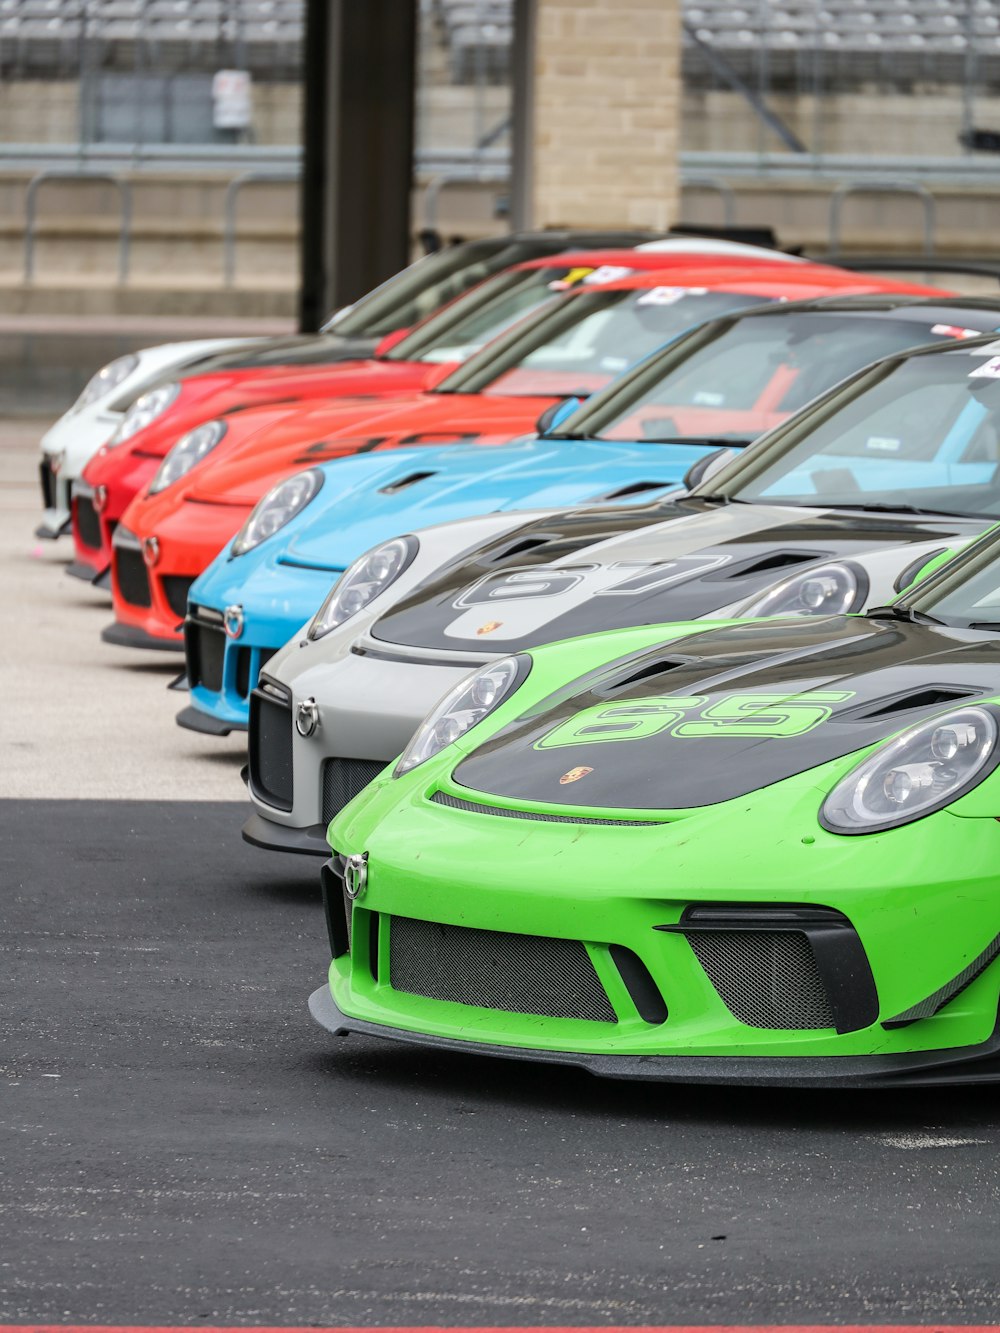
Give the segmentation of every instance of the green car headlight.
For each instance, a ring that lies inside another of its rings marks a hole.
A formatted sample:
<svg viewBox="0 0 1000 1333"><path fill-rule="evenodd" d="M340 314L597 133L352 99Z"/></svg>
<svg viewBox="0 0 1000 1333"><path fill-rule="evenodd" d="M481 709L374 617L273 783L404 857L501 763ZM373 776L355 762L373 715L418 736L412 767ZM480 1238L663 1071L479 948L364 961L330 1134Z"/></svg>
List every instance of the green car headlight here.
<svg viewBox="0 0 1000 1333"><path fill-rule="evenodd" d="M841 834L862 834L898 827L932 813L955 801L983 780L1000 761L997 744L1000 729L995 711L981 707L966 707L911 728L860 763L832 789L820 809L820 823L830 832Z"/></svg>
<svg viewBox="0 0 1000 1333"><path fill-rule="evenodd" d="M530 669L530 657L522 654L501 659L485 666L458 682L421 723L393 771L393 776L400 777L431 758L456 741L490 714L524 681Z"/></svg>
<svg viewBox="0 0 1000 1333"><path fill-rule="evenodd" d="M867 575L861 567L849 562L834 562L805 570L779 583L755 600L743 607L740 614L755 617L786 615L839 615L859 610L867 598L869 587Z"/></svg>
<svg viewBox="0 0 1000 1333"><path fill-rule="evenodd" d="M158 418L173 404L180 392L181 386L179 382L171 382L152 389L141 395L128 409L122 421L108 442L108 447L120 445L145 428Z"/></svg>
<svg viewBox="0 0 1000 1333"><path fill-rule="evenodd" d="M166 489L184 476L203 458L216 447L226 434L228 427L225 421L213 420L196 428L182 436L165 457L150 485L150 494L156 494Z"/></svg>
<svg viewBox="0 0 1000 1333"><path fill-rule="evenodd" d="M372 601L396 581L413 560L419 548L418 538L410 535L393 539L371 550L349 566L334 585L308 629L308 637L313 640L321 638L367 607Z"/></svg>
<svg viewBox="0 0 1000 1333"><path fill-rule="evenodd" d="M312 469L295 474L278 483L258 502L233 542L230 554L235 557L244 555L280 530L314 499L323 485L324 475L319 469Z"/></svg>
<svg viewBox="0 0 1000 1333"><path fill-rule="evenodd" d="M94 374L87 383L70 411L76 412L84 409L112 392L135 370L140 361L136 354L130 353L111 361Z"/></svg>

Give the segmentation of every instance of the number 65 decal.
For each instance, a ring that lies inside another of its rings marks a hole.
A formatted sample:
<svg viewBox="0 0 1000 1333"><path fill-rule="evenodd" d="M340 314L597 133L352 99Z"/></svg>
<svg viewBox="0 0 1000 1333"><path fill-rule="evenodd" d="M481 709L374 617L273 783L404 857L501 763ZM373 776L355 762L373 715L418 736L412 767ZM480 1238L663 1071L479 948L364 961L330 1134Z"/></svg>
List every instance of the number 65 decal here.
<svg viewBox="0 0 1000 1333"><path fill-rule="evenodd" d="M764 693L727 695L706 706L706 696L647 698L614 705L596 705L563 722L534 744L539 749L613 741L645 739L664 732L683 738L735 737L787 738L802 735L829 718L833 705L854 697L854 691L813 691L794 697Z"/></svg>

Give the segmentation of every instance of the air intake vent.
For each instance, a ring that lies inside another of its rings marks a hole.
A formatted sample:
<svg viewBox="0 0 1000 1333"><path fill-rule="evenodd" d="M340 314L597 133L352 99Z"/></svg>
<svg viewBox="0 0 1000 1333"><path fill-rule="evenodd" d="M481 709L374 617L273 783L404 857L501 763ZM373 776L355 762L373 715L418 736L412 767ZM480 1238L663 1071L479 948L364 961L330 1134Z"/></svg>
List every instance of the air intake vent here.
<svg viewBox="0 0 1000 1333"><path fill-rule="evenodd" d="M689 664L684 659L661 659L646 665L618 680L613 681L599 691L602 695L616 694L632 686L647 680L661 676L673 670Z"/></svg>
<svg viewBox="0 0 1000 1333"><path fill-rule="evenodd" d="M396 494L438 474L434 471L417 471L394 481L379 489L379 493L387 495Z"/></svg>
<svg viewBox="0 0 1000 1333"><path fill-rule="evenodd" d="M323 768L322 821L325 825L385 768L385 762L376 760L331 758L325 761Z"/></svg>
<svg viewBox="0 0 1000 1333"><path fill-rule="evenodd" d="M739 1021L751 1027L772 1030L815 1030L836 1027L835 1020L810 942L803 932L754 930L745 932L727 931L701 931L688 936L692 949L726 1007Z"/></svg>
<svg viewBox="0 0 1000 1333"><path fill-rule="evenodd" d="M542 547L546 547L551 541L555 540L556 534L545 534L537 536L514 541L511 545L493 553L492 563L497 564L505 562L513 557L519 556Z"/></svg>
<svg viewBox="0 0 1000 1333"><path fill-rule="evenodd" d="M779 572L816 561L823 553L811 552L779 552L766 556L728 572L729 577L741 577Z"/></svg>
<svg viewBox="0 0 1000 1333"><path fill-rule="evenodd" d="M978 696L982 692L959 686L934 685L920 691L909 691L862 705L858 708L847 710L839 716L838 720L865 721L877 721L916 709L926 710L945 706L956 701Z"/></svg>
<svg viewBox="0 0 1000 1333"><path fill-rule="evenodd" d="M456 926L393 916L389 922L390 984L395 991L505 1012L613 1023L618 1021L582 942Z"/></svg>
<svg viewBox="0 0 1000 1333"><path fill-rule="evenodd" d="M633 827L658 827L654 821L637 821L569 816L504 808L477 803L457 798L440 791L431 796L432 802L472 813L532 821L585 825Z"/></svg>

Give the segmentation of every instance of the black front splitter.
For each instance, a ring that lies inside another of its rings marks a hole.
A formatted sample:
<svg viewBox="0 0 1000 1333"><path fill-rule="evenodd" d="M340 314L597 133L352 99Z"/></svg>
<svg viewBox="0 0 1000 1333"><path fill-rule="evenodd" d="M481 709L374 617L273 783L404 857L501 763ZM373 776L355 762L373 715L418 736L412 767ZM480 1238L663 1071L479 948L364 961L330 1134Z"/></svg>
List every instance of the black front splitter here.
<svg viewBox="0 0 1000 1333"><path fill-rule="evenodd" d="M578 1052L553 1052L437 1037L348 1017L336 1005L326 984L309 995L309 1010L316 1023L337 1036L360 1035L387 1038L449 1052L480 1055L547 1064L578 1067L598 1077L702 1085L766 1086L829 1089L863 1089L987 1083L1000 1080L1000 1023L986 1042L973 1047L882 1056L854 1057L731 1057L598 1055Z"/></svg>
<svg viewBox="0 0 1000 1333"><path fill-rule="evenodd" d="M176 719L177 724L183 728L204 734L219 736L227 736L233 731L247 731L247 724L225 721L213 717L190 705L178 712Z"/></svg>
<svg viewBox="0 0 1000 1333"><path fill-rule="evenodd" d="M332 851L326 840L326 825L321 823L301 828L291 828L270 821L255 813L249 817L242 829L242 836L244 840L254 846L273 851L329 857Z"/></svg>
<svg viewBox="0 0 1000 1333"><path fill-rule="evenodd" d="M119 624L115 622L101 630L101 638L103 642L117 646L141 649L147 649L170 652L184 652L184 642L159 638L152 635L138 627Z"/></svg>
<svg viewBox="0 0 1000 1333"><path fill-rule="evenodd" d="M55 541L70 532L72 526L71 519L67 518L60 526L54 527L44 522L35 528L34 535L37 539Z"/></svg>
<svg viewBox="0 0 1000 1333"><path fill-rule="evenodd" d="M80 560L75 560L66 566L65 571L69 576L91 584L102 589L110 587L110 567L106 567L103 571L95 571L94 567Z"/></svg>

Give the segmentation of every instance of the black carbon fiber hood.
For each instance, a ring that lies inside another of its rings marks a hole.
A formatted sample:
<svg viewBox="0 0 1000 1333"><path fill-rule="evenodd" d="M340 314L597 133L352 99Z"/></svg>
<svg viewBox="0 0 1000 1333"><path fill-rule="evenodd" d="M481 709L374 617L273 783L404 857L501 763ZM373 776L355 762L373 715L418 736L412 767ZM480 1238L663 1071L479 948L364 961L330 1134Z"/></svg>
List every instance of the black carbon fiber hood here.
<svg viewBox="0 0 1000 1333"><path fill-rule="evenodd" d="M494 649L504 652L609 629L704 617L762 591L809 564L922 541L947 546L958 536L974 536L984 524L953 518L934 519L813 510L787 506L714 505L690 499L632 507L591 509L534 520L488 544L462 554L393 607L372 626L372 636L388 643L435 649ZM526 590L523 571L533 571L533 588ZM625 587L607 573L620 566ZM574 585L577 589L570 600L558 595Z"/></svg>
<svg viewBox="0 0 1000 1333"><path fill-rule="evenodd" d="M867 746L927 717L1000 692L1000 641L985 635L881 618L843 617L753 622L692 634L616 661L558 691L469 755L455 770L455 780L472 791L519 800L613 809L689 809L738 797ZM581 768L587 771L577 781L559 782Z"/></svg>

